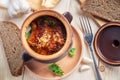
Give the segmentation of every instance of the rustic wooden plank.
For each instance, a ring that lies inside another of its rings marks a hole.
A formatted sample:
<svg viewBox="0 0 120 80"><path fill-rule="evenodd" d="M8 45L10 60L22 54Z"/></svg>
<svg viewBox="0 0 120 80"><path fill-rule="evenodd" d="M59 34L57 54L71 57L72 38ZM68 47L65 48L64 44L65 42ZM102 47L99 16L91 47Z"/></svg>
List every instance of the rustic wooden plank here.
<svg viewBox="0 0 120 80"><path fill-rule="evenodd" d="M112 66L108 64L107 64L100 60L99 67L100 70L102 74L103 78L103 80L120 80L120 75L119 77L120 73L120 66ZM105 68L103 69L101 71L101 68Z"/></svg>

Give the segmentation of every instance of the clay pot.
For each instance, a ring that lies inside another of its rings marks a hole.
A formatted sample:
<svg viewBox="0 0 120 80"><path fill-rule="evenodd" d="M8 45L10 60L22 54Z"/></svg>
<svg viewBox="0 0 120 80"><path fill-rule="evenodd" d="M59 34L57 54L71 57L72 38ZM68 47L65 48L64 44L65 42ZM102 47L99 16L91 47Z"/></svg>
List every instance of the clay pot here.
<svg viewBox="0 0 120 80"><path fill-rule="evenodd" d="M72 44L72 37L73 35L71 25L70 23L72 19L72 17L69 12L68 12L63 15L55 11L51 10L41 10L36 12L35 12L30 15L24 22L22 26L21 33L21 37L22 43L24 47L27 52L24 53L23 57L24 61L29 61L27 60L31 59L31 57L36 60L41 62L48 63L55 62L61 59L66 56ZM57 52L51 55L43 55L39 54L32 50L28 44L27 40L26 42L26 37L25 37L27 29L30 23L37 18L43 16L47 16L45 15L54 17L56 18L62 22L65 28L66 32L66 40L64 46Z"/></svg>

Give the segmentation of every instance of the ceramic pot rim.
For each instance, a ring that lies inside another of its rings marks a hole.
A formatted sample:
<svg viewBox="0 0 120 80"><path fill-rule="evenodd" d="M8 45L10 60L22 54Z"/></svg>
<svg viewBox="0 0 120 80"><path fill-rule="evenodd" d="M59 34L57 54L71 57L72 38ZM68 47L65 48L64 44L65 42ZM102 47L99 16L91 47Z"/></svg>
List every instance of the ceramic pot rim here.
<svg viewBox="0 0 120 80"><path fill-rule="evenodd" d="M101 27L96 33L94 40L94 46L95 52L100 59L108 64L115 66L119 66L120 65L120 61L118 62L114 62L110 61L104 57L102 55L99 50L97 46L98 46L97 41L98 41L98 37L99 35L104 29L114 25L120 26L120 23L116 22L110 22L106 24L105 24L102 26Z"/></svg>
<svg viewBox="0 0 120 80"><path fill-rule="evenodd" d="M69 47L72 42L72 34L73 36L71 25L70 24L64 16L55 11L51 10L41 10L33 13L29 16L27 18L24 22L22 26L21 33L21 40L24 47L27 51L29 54L30 55L36 59L39 60L44 60L42 61L46 60L50 60L55 59L60 56L64 54L65 51L66 53L66 49L67 51ZM29 46L27 42L25 37L26 31L27 28L30 23L35 19L41 16L46 16L46 15L55 17L56 18L60 20L64 25L66 30L66 34L67 36L66 41L64 45L61 50L58 51L58 52L51 55L41 55L32 50Z"/></svg>

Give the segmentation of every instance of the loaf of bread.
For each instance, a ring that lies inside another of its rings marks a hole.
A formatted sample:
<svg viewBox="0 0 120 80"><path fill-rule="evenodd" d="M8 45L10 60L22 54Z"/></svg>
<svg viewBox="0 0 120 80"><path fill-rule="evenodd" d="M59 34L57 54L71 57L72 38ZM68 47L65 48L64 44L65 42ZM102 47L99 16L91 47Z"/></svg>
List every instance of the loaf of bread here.
<svg viewBox="0 0 120 80"><path fill-rule="evenodd" d="M5 53L8 63L10 70L12 75L15 76L21 75L22 71L23 62L21 57L24 50L24 49L21 43L20 35L20 31L16 25L10 22L0 22L0 33L2 40Z"/></svg>
<svg viewBox="0 0 120 80"><path fill-rule="evenodd" d="M84 11L90 13L93 15L98 17L109 21L120 22L120 0L87 0L82 4L81 9Z"/></svg>

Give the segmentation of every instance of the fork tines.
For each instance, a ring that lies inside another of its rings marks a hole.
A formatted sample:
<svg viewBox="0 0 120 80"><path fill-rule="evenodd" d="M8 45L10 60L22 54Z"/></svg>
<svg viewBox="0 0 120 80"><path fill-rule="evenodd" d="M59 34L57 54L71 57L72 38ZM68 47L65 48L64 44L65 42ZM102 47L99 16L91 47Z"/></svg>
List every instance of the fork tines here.
<svg viewBox="0 0 120 80"><path fill-rule="evenodd" d="M90 25L89 18L87 16L81 15L79 18L80 23L81 27L82 30L84 34L88 33L92 33L92 30Z"/></svg>

